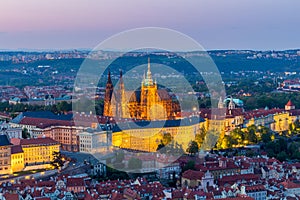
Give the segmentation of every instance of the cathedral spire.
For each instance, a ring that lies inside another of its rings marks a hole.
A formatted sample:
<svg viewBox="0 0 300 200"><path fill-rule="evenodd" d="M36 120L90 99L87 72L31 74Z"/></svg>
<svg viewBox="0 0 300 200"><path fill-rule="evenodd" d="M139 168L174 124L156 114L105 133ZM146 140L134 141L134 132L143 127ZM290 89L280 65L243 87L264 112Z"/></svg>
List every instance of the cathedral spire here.
<svg viewBox="0 0 300 200"><path fill-rule="evenodd" d="M148 57L148 68L145 81L145 85L153 85L152 72L151 74L150 63L150 57Z"/></svg>
<svg viewBox="0 0 300 200"><path fill-rule="evenodd" d="M108 78L107 83L112 83L111 78L111 73L109 68L108 71Z"/></svg>
<svg viewBox="0 0 300 200"><path fill-rule="evenodd" d="M231 95L230 101L228 107L229 110L235 109L235 104L233 100L233 98Z"/></svg>

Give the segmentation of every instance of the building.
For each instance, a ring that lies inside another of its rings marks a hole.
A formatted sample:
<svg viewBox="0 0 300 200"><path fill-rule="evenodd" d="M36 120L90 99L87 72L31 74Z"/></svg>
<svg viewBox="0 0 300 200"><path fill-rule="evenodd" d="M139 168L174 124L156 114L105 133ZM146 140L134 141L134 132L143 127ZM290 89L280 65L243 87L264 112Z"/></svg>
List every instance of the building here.
<svg viewBox="0 0 300 200"><path fill-rule="evenodd" d="M12 173L11 164L11 149L12 145L9 141L8 137L5 135L0 135L0 174L2 175L6 174L10 174Z"/></svg>
<svg viewBox="0 0 300 200"><path fill-rule="evenodd" d="M33 105L45 106L54 105L64 101L64 102L71 103L72 103L73 100L71 96L66 95L59 97L55 97L52 95L48 95L48 94L41 98L25 98L13 97L10 99L9 100L9 104L14 105L20 104Z"/></svg>
<svg viewBox="0 0 300 200"><path fill-rule="evenodd" d="M23 151L24 151L24 160L25 166L27 170L31 169L44 168L49 168L51 167L50 162L54 159L53 154L55 152L59 152L60 150L60 144L56 141L50 138L44 138L22 139L17 139L15 138L10 141L15 145L19 145L21 146Z"/></svg>
<svg viewBox="0 0 300 200"><path fill-rule="evenodd" d="M56 141L60 143L62 150L70 151L75 152L79 151L79 138L78 134L87 128L99 123L104 124L109 121L106 117L76 113L70 113L57 115L51 112L45 111L41 111L37 112L24 112L20 114L10 122L10 126L17 128L27 129L29 133L32 138L49 137Z"/></svg>
<svg viewBox="0 0 300 200"><path fill-rule="evenodd" d="M0 134L5 135L7 135L9 139L14 138L20 138L21 140L22 136L22 129L20 128L12 128L9 123L4 122L0 122Z"/></svg>
<svg viewBox="0 0 300 200"><path fill-rule="evenodd" d="M295 109L295 105L293 104L291 100L289 100L287 104L285 106L285 110L294 110Z"/></svg>
<svg viewBox="0 0 300 200"><path fill-rule="evenodd" d="M67 191L72 192L78 193L79 192L85 191L86 187L85 186L85 182L83 178L68 178L67 180L66 187Z"/></svg>
<svg viewBox="0 0 300 200"><path fill-rule="evenodd" d="M77 152L79 151L79 139L78 134L85 128L69 125L62 125L60 126L52 126L44 128L42 134L46 137L52 138L54 140L60 143L61 145L61 149L66 151Z"/></svg>
<svg viewBox="0 0 300 200"><path fill-rule="evenodd" d="M282 185L285 189L285 194L288 195L300 195L300 185L299 183L295 183L289 180L285 181L279 184Z"/></svg>
<svg viewBox="0 0 300 200"><path fill-rule="evenodd" d="M251 186L241 186L241 193L242 195L246 195L250 197L251 197L256 200L263 200L267 199L267 191L264 185L255 185Z"/></svg>
<svg viewBox="0 0 300 200"><path fill-rule="evenodd" d="M200 186L201 184L202 177L204 176L204 172L196 171L192 170L188 170L186 171L182 174L182 176L181 181L183 186L187 187L191 187L192 188Z"/></svg>
<svg viewBox="0 0 300 200"><path fill-rule="evenodd" d="M156 169L157 177L161 179L171 180L175 180L180 173L181 172L181 168L180 164L176 161L174 162L168 163L167 164L168 160L167 158L164 158L160 160L157 159L156 162L156 167L158 167L157 171ZM164 166L160 166L159 163L160 165L159 161L163 163ZM162 157L165 156L164 154Z"/></svg>
<svg viewBox="0 0 300 200"><path fill-rule="evenodd" d="M11 166L13 174L15 172L19 172L23 170L25 166L24 159L24 152L21 146L19 145L14 145L13 147L12 145L11 152Z"/></svg>
<svg viewBox="0 0 300 200"><path fill-rule="evenodd" d="M120 148L136 150L148 152L155 152L162 139L164 134L169 133L173 139L174 143L177 143L184 151L187 149L189 142L195 138L195 135L200 132L200 129L204 120L202 118L194 117L189 118L179 119L174 120L158 121L140 121L134 122L120 123L113 128L112 141L112 145Z"/></svg>
<svg viewBox="0 0 300 200"><path fill-rule="evenodd" d="M111 78L110 71L108 74L108 80L106 86L105 96L104 103L104 116L114 117L121 118L131 118L147 120L168 119L175 119L175 117L180 111L180 107L178 102L176 98L168 93L168 91L164 89L159 89L157 83L153 81L151 72L150 67L150 59L148 59L148 68L147 73L144 77L141 84L141 89L138 91L125 91L125 88L121 71L120 74L119 87L115 92Z"/></svg>
<svg viewBox="0 0 300 200"><path fill-rule="evenodd" d="M93 164L93 168L91 169L91 173L95 176L105 176L106 174L107 169L105 164L101 162L96 162L98 163Z"/></svg>
<svg viewBox="0 0 300 200"><path fill-rule="evenodd" d="M104 131L97 129L93 129L89 128L82 132L81 132L78 134L79 138L79 151L85 153L94 153L105 152L109 150L111 146L111 138L112 134L111 131Z"/></svg>

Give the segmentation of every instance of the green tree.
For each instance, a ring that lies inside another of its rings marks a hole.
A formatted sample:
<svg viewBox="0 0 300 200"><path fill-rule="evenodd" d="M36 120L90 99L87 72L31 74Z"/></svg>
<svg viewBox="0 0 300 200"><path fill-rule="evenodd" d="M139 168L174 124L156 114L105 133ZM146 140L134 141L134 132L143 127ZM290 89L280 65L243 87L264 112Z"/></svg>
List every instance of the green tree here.
<svg viewBox="0 0 300 200"><path fill-rule="evenodd" d="M191 160L186 163L188 164L185 164L182 170L182 172L189 170L194 170L195 168L195 162L192 160Z"/></svg>
<svg viewBox="0 0 300 200"><path fill-rule="evenodd" d="M164 132L163 135L162 142L164 145L168 145L172 140L173 139L170 133L166 132Z"/></svg>
<svg viewBox="0 0 300 200"><path fill-rule="evenodd" d="M161 153L166 153L166 149L165 146L161 140L161 143L158 145L157 150L158 151Z"/></svg>
<svg viewBox="0 0 300 200"><path fill-rule="evenodd" d="M65 102L67 101L61 101L63 102L59 102L56 107L58 108L56 109L60 112L65 112L73 110L72 109L72 104L70 103Z"/></svg>
<svg viewBox="0 0 300 200"><path fill-rule="evenodd" d="M195 155L199 150L199 149L198 145L196 141L191 141L188 146L187 150L186 151L191 155Z"/></svg>
<svg viewBox="0 0 300 200"><path fill-rule="evenodd" d="M277 159L282 162L283 160L284 162L287 158L287 155L285 151L280 152L277 156Z"/></svg>
<svg viewBox="0 0 300 200"><path fill-rule="evenodd" d="M22 131L22 138L26 139L29 138L30 138L30 133L29 133L27 128L24 128Z"/></svg>
<svg viewBox="0 0 300 200"><path fill-rule="evenodd" d="M60 170L61 168L62 167L63 167L65 162L60 152L53 152L53 159L50 164L56 169Z"/></svg>
<svg viewBox="0 0 300 200"><path fill-rule="evenodd" d="M213 131L208 131L206 134L205 139L201 147L204 150L209 150L215 147L216 144L218 140L219 136L219 134L217 132Z"/></svg>
<svg viewBox="0 0 300 200"><path fill-rule="evenodd" d="M202 144L205 138L206 132L205 128L203 127L201 127L199 131L200 132L195 135L195 140L198 144L199 147L203 145Z"/></svg>
<svg viewBox="0 0 300 200"><path fill-rule="evenodd" d="M263 127L260 129L261 139L264 143L267 143L271 141L271 138L272 134L270 130L271 129L265 128L267 127Z"/></svg>

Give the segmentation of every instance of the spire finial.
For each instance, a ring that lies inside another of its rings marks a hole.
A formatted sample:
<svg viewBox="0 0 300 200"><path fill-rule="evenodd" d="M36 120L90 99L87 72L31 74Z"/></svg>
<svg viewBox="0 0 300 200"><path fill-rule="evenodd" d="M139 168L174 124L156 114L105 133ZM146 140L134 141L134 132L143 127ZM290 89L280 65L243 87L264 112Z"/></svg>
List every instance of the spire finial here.
<svg viewBox="0 0 300 200"><path fill-rule="evenodd" d="M148 72L150 72L150 57L148 57Z"/></svg>
<svg viewBox="0 0 300 200"><path fill-rule="evenodd" d="M148 86L153 85L153 81L151 72L150 67L150 57L148 57L148 69L146 75L145 81L144 84L146 85L150 85Z"/></svg>

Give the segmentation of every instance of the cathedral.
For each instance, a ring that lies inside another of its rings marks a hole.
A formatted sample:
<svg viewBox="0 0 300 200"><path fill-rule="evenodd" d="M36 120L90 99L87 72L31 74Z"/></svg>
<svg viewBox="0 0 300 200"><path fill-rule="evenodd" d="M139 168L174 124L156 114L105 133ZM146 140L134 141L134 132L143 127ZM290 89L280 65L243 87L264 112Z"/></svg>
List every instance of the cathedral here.
<svg viewBox="0 0 300 200"><path fill-rule="evenodd" d="M178 101L174 95L170 95L166 89L159 89L157 83L153 80L150 67L150 57L148 60L148 67L147 72L142 80L140 90L134 91L125 91L125 89L122 75L122 71L120 71L120 76L118 88L114 88L111 78L110 72L108 72L108 77L105 94L104 101L104 111L103 115L105 116L117 118L131 118L141 120L164 120L175 119L180 112L180 106Z"/></svg>

